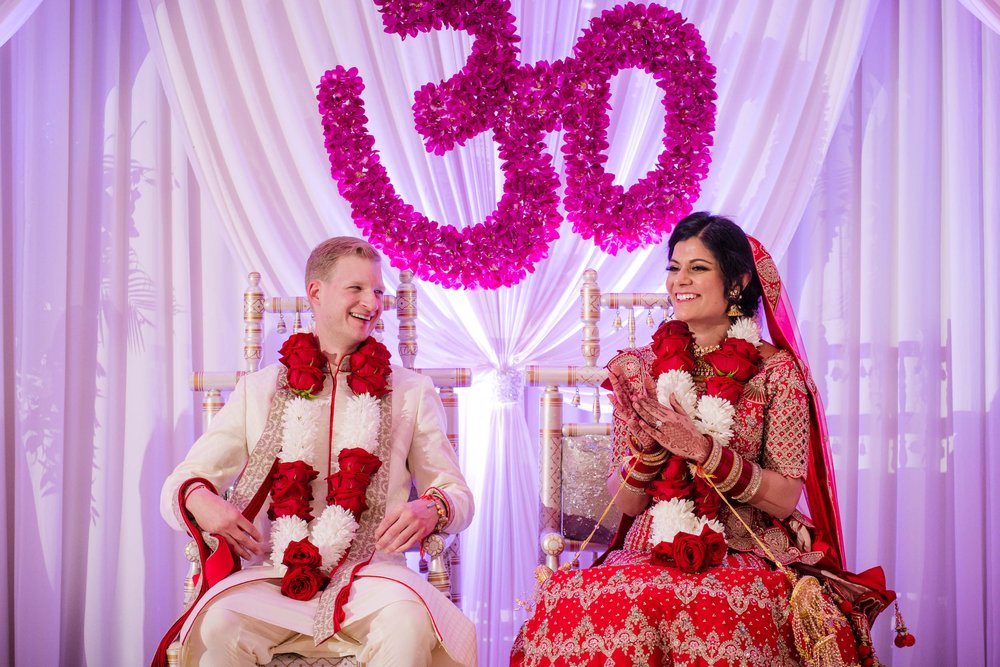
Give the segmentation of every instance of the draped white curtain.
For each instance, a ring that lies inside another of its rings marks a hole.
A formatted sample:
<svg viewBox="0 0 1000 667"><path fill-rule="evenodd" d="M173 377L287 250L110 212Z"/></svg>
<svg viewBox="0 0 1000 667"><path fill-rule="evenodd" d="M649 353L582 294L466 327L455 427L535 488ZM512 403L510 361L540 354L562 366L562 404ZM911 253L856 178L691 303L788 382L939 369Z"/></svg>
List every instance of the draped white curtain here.
<svg viewBox="0 0 1000 667"><path fill-rule="evenodd" d="M0 0L0 47L13 35L14 35L40 4L41 0Z"/></svg>
<svg viewBox="0 0 1000 667"><path fill-rule="evenodd" d="M162 529L155 496L165 474L191 444L194 399L185 384L188 373L206 355L223 358L214 338L203 344L202 330L211 313L229 310L243 283L220 234L211 203L202 199L188 162L181 132L165 98L135 4L94 2L44 2L0 51L0 203L2 218L3 393L5 566L0 663L15 665L137 665L146 661L181 600L177 583L183 579L182 539ZM216 286L229 292L216 302Z"/></svg>
<svg viewBox="0 0 1000 667"><path fill-rule="evenodd" d="M269 289L298 291L302 264L311 245L332 234L357 233L328 173L314 94L321 72L337 64L359 67L371 131L398 192L431 218L458 225L476 224L494 207L499 186L496 153L486 135L441 158L424 152L409 111L414 89L459 70L470 50L467 35L448 31L402 40L386 34L371 2L215 3L151 0L118 3L45 1L0 52L0 182L4 413L7 537L6 654L19 664L134 664L145 660L178 607L179 541L165 531L155 511L159 484L193 438L192 405L184 380L191 367L234 367L239 314L232 305L247 270L261 270ZM986 447L996 435L997 321L997 241L997 35L955 0L914 5L895 2L718 2L663 2L698 24L719 72L716 147L698 207L733 215L785 261L785 278L796 298L815 372L828 400L851 566L885 564L922 650L892 653L887 620L878 626L877 643L887 664L981 664L998 659L997 580L997 462ZM420 284L420 365L472 365L478 374L463 403L463 463L478 498L478 518L464 539L465 607L479 628L481 665L502 665L521 618L513 599L530 594L536 546L535 406L517 401L517 375L526 363L579 361L576 294L583 267L597 268L604 289L660 289L665 259L659 248L608 258L564 230L548 258L522 285L493 292L459 292ZM645 173L659 151L662 120L659 91L642 72L624 72L615 78L608 167L627 185ZM524 62L565 58L588 20L615 3L513 2ZM561 173L560 138L549 140Z"/></svg>
<svg viewBox="0 0 1000 667"><path fill-rule="evenodd" d="M963 6L976 17L996 33L1000 34L1000 3L995 0L960 0Z"/></svg>
<svg viewBox="0 0 1000 667"><path fill-rule="evenodd" d="M997 293L1000 250L1000 89L1000 35L983 26L957 3L882 3L816 189L784 262L815 375L827 407L850 563L860 567L882 563L899 593L906 620L917 636L917 651L881 652L896 664L991 665L1000 660L1000 553L997 549L1000 462L993 448L1000 426L998 383L1000 376L1000 311Z"/></svg>

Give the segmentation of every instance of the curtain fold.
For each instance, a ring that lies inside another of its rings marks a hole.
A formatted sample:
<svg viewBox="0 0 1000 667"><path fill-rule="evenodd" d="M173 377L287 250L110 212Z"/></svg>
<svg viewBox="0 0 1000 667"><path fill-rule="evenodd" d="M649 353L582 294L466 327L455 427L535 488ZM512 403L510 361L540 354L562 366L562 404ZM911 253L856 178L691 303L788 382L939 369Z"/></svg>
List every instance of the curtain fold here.
<svg viewBox="0 0 1000 667"><path fill-rule="evenodd" d="M4 45L12 35L16 33L37 8L42 0L0 0L0 46Z"/></svg>
<svg viewBox="0 0 1000 667"><path fill-rule="evenodd" d="M959 0L964 7L995 33L1000 34L1000 4L995 0Z"/></svg>
<svg viewBox="0 0 1000 667"><path fill-rule="evenodd" d="M786 257L784 273L794 297L817 383L826 403L850 564L860 570L881 563L898 593L906 623L917 638L917 650L893 650L887 620L877 623L875 637L881 659L895 665L992 665L998 657L996 514L1000 463L989 445L999 428L997 379L1000 374L997 281L1000 170L997 147L997 50L1000 38L957 6L882 3L861 65L810 203Z"/></svg>
<svg viewBox="0 0 1000 667"><path fill-rule="evenodd" d="M218 232L211 202L201 199L176 120L166 102L134 3L75 2L72 12L58 2L45 2L0 50L0 211L2 215L4 455L6 533L2 663L24 665L131 665L147 663L160 635L176 616L185 569L182 537L164 530L156 502L163 477L188 450L194 434L194 400L186 379L206 355L225 368L238 362L238 341L229 336L219 344L208 327L239 332L238 295L245 284Z"/></svg>

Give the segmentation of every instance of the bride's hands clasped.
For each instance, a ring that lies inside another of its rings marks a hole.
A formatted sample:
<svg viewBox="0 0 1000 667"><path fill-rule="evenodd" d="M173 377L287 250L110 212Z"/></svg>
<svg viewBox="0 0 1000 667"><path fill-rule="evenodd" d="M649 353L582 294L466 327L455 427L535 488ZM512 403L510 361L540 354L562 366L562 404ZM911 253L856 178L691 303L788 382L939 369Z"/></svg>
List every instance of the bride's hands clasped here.
<svg viewBox="0 0 1000 667"><path fill-rule="evenodd" d="M700 432L674 396L670 395L670 406L665 406L656 399L656 384L648 374L644 375L641 391L633 391L631 385L619 368L609 370L609 376L614 392L612 402L616 416L624 420L640 451L647 454L665 449L676 455L697 463L703 463L709 455L712 444L710 438Z"/></svg>

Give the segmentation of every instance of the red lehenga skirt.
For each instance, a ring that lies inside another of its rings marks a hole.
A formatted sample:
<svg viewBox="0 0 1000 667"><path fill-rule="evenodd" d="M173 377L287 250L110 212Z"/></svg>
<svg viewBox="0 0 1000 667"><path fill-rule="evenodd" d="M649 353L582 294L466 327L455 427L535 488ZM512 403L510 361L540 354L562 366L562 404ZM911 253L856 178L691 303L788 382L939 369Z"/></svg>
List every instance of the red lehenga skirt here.
<svg viewBox="0 0 1000 667"><path fill-rule="evenodd" d="M721 566L688 575L673 567L649 564L649 552L613 552L603 566L555 573L540 591L533 615L523 626L512 649L511 665L522 666L729 665L774 667L801 664L794 640L789 604L791 585L786 577L755 555L730 552ZM838 618L835 636L844 663L858 664L855 640L846 618Z"/></svg>

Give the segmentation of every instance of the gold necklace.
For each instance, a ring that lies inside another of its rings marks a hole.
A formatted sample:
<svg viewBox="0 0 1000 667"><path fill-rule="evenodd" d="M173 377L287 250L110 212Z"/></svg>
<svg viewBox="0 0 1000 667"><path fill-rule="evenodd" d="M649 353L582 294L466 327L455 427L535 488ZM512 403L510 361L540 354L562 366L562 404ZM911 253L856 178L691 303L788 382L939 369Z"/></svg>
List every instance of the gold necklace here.
<svg viewBox="0 0 1000 667"><path fill-rule="evenodd" d="M720 349L720 344L703 347L692 342L693 353L695 358L695 365L692 371L692 375L695 380L703 380L713 375L714 371L713 367L703 359L704 356Z"/></svg>

